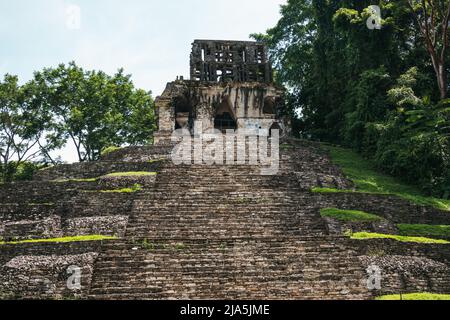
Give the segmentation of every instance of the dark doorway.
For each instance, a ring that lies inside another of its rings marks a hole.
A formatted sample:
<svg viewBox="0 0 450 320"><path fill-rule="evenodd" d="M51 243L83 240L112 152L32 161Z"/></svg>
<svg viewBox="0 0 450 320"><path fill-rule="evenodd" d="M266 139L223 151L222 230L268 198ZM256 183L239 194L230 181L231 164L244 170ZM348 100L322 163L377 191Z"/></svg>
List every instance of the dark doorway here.
<svg viewBox="0 0 450 320"><path fill-rule="evenodd" d="M272 130L279 130L279 136L282 136L283 135L283 131L279 124L276 122L274 123L273 123L269 130L269 136L272 136Z"/></svg>
<svg viewBox="0 0 450 320"><path fill-rule="evenodd" d="M191 130L193 123L193 110L192 106L190 102L185 96L180 96L175 98L173 102L175 110L175 129L181 129L183 128Z"/></svg>
<svg viewBox="0 0 450 320"><path fill-rule="evenodd" d="M214 125L215 129L217 129L225 133L225 131L230 129L235 130L237 129L237 126L232 110L228 101L229 100L225 98L220 105L216 108L216 112L214 121Z"/></svg>
<svg viewBox="0 0 450 320"><path fill-rule="evenodd" d="M221 115L216 115L216 117L214 121L214 125L215 129L217 129L225 133L226 130L231 129L236 130L237 126L236 123L233 118L228 112L225 112Z"/></svg>

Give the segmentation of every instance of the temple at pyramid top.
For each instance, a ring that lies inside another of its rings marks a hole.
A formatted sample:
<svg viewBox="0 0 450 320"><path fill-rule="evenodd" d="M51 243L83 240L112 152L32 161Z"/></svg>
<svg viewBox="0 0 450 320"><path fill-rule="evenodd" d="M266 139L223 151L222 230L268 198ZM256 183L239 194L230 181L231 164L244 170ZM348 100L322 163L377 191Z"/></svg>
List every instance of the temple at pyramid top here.
<svg viewBox="0 0 450 320"><path fill-rule="evenodd" d="M190 74L191 80L209 82L252 82L271 83L273 79L271 65L268 58L267 49L264 43L247 41L209 40L195 40L192 45L192 50L190 58Z"/></svg>
<svg viewBox="0 0 450 320"><path fill-rule="evenodd" d="M195 40L192 45L192 51L190 57L190 80L179 77L174 81L168 83L163 93L155 99L155 113L158 125L158 130L154 135L154 140L156 145L172 144L172 135L175 129L185 129L194 135L195 124L200 122L204 131L215 129L222 132L241 129L263 130L267 132L277 128L282 135L289 135L291 126L288 115L284 111L284 88L273 83L272 70L265 45L258 42L218 40Z"/></svg>

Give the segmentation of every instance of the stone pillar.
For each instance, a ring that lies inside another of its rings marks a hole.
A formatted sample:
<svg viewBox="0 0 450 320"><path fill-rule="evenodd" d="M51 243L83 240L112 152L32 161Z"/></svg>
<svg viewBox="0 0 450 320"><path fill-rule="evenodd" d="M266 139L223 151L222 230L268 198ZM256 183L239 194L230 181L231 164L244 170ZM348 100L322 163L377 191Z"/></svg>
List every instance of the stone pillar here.
<svg viewBox="0 0 450 320"><path fill-rule="evenodd" d="M154 135L154 144L159 145L170 144L170 138L175 128L175 117L173 108L171 108L171 99L158 98L155 102L155 107L157 110L158 120L157 118L158 124L158 131Z"/></svg>

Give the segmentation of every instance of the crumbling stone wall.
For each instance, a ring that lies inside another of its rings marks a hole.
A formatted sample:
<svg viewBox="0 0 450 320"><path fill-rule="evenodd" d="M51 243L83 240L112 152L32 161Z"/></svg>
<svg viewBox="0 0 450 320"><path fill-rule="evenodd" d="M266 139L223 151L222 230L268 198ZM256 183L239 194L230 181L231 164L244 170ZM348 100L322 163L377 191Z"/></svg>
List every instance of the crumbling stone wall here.
<svg viewBox="0 0 450 320"><path fill-rule="evenodd" d="M117 172L148 171L157 171L158 163L144 162L140 163L124 161L121 162L117 161L99 161L97 162L87 162L71 164L64 164L38 171L33 178L36 181L48 181L55 180L74 179L97 178L104 175Z"/></svg>
<svg viewBox="0 0 450 320"><path fill-rule="evenodd" d="M191 68L191 78L189 82L181 78L168 84L162 95L156 98L156 114L158 121L158 131L154 136L156 145L166 145L170 143L170 136L175 129L186 128L192 132L195 120L202 121L203 130L214 129L224 130L229 129L253 129L260 130L281 129L284 135L288 135L290 131L290 124L284 112L284 89L273 84L271 65L267 55L267 48L263 43L239 41L196 40L193 44L190 60Z"/></svg>
<svg viewBox="0 0 450 320"><path fill-rule="evenodd" d="M381 288L373 292L375 296L380 295L419 292L425 292L446 293L450 292L450 283L448 275L450 273L450 269L447 264L423 257L419 257L400 255L391 255L387 256L360 256L359 259L366 268L373 266L377 266L381 272L380 283Z"/></svg>
<svg viewBox="0 0 450 320"><path fill-rule="evenodd" d="M39 244L5 245L0 246L0 299L81 299L86 298L90 290L94 265L102 246L102 242L77 242L79 243L55 244L43 243ZM80 274L81 288L68 287L68 280L75 272L70 267L77 267Z"/></svg>
<svg viewBox="0 0 450 320"><path fill-rule="evenodd" d="M283 105L283 89L271 84L261 83L242 83L238 82L232 83L215 84L191 81L177 81L169 83L163 94L156 99L156 105L159 129L155 136L155 143L158 145L169 138L171 133L178 127L184 127L192 131L194 120L203 121L203 130L214 129L215 125L214 121L217 115L227 112L235 122L237 129L244 129L269 130L275 123L281 128L284 134L288 134L290 130L286 120L282 117Z"/></svg>
<svg viewBox="0 0 450 320"><path fill-rule="evenodd" d="M190 58L190 69L191 80L211 82L255 82L268 83L272 82L272 72L271 65L268 59L267 50L266 46L262 43L246 41L231 41L209 40L195 40L192 46L192 52Z"/></svg>

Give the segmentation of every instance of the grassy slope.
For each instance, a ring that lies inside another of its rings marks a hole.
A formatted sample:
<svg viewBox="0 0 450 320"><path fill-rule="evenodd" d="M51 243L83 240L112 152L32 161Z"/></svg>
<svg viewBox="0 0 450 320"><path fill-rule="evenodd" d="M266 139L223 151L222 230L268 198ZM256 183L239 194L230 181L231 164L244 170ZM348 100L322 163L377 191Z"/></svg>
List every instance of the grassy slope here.
<svg viewBox="0 0 450 320"><path fill-rule="evenodd" d="M436 225L414 224L398 224L397 226L401 235L408 236L421 236L435 238L450 238L450 225Z"/></svg>
<svg viewBox="0 0 450 320"><path fill-rule="evenodd" d="M332 208L325 209L321 209L320 213L322 217L327 217L339 220L339 221L358 222L368 222L379 221L383 219L376 215L375 215L361 211L351 210L343 210Z"/></svg>
<svg viewBox="0 0 450 320"><path fill-rule="evenodd" d="M393 194L417 204L432 206L442 210L446 210L450 211L450 200L439 199L431 197L427 197L422 194L418 188L403 183L394 178L376 171L370 161L363 158L358 154L351 150L339 147L327 146L323 147L330 151L333 162L341 167L346 176L354 182L358 193L359 192ZM314 191L320 192L320 189Z"/></svg>
<svg viewBox="0 0 450 320"><path fill-rule="evenodd" d="M442 294L422 293L413 293L409 294L405 294L401 296L399 294L391 295L387 295L376 298L376 300L429 300L450 300L450 295L448 294Z"/></svg>

